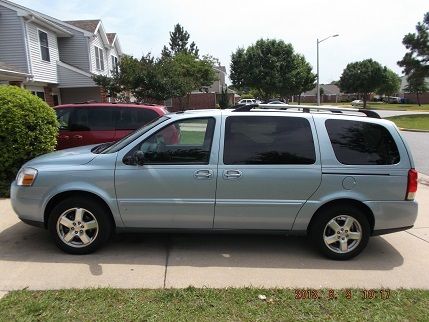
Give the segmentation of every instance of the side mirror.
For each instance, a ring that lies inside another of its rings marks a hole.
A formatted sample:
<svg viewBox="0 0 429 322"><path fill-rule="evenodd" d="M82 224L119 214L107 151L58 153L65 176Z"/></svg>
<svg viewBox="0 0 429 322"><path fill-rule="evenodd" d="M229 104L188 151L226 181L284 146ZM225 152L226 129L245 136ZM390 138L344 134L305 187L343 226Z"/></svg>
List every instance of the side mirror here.
<svg viewBox="0 0 429 322"><path fill-rule="evenodd" d="M138 150L134 152L134 160L135 164L139 165L140 166L144 165L144 153L140 150Z"/></svg>

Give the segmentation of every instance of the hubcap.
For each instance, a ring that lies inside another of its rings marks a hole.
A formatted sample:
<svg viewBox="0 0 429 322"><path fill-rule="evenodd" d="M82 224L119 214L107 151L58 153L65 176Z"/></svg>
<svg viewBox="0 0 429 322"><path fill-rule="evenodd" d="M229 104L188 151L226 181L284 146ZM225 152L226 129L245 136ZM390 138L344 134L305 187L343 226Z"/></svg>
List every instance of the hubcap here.
<svg viewBox="0 0 429 322"><path fill-rule="evenodd" d="M346 253L350 252L356 248L359 244L362 238L362 230L361 226L358 221L354 218L348 215L340 215L330 220L327 224L324 229L323 235L324 241L327 247L331 250L337 253Z"/></svg>
<svg viewBox="0 0 429 322"><path fill-rule="evenodd" d="M97 237L99 228L98 223L94 215L89 211L83 208L71 208L62 213L59 217L56 225L57 233L62 241L69 246L76 248L81 248L90 245Z"/></svg>

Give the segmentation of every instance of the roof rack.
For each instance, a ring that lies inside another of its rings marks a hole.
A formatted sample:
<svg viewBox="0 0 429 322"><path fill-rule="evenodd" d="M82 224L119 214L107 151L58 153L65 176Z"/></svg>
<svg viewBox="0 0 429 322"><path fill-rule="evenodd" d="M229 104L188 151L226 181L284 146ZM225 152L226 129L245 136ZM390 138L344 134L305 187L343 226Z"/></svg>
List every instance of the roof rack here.
<svg viewBox="0 0 429 322"><path fill-rule="evenodd" d="M367 117L380 119L379 114L374 111L360 108L348 108L333 106L324 106L302 105L276 104L252 104L246 105L242 104L238 104L233 107L234 108L233 112L247 112L253 109L258 109L285 110L291 109L296 110L300 110L305 113L309 113L312 111L328 111L332 113L339 114L343 114L349 112L357 112L365 114Z"/></svg>
<svg viewBox="0 0 429 322"><path fill-rule="evenodd" d="M89 100L87 101L79 102L73 104L88 104L99 103L95 100Z"/></svg>

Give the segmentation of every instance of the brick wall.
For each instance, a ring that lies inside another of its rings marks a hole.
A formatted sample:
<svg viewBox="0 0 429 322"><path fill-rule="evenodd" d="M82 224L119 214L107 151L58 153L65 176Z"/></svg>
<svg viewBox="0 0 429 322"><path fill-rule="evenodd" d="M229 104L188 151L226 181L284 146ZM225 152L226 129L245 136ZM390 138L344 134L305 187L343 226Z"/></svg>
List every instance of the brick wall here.
<svg viewBox="0 0 429 322"><path fill-rule="evenodd" d="M108 102L107 92L101 87L99 87L100 97L100 101L101 103L105 103Z"/></svg>
<svg viewBox="0 0 429 322"><path fill-rule="evenodd" d="M54 105L54 100L52 94L52 88L47 86L45 86L44 89L44 93L45 101L48 105L53 107L55 104Z"/></svg>
<svg viewBox="0 0 429 322"><path fill-rule="evenodd" d="M216 93L193 93L182 98L183 110L193 109L207 109L216 108ZM172 100L172 106L170 109L172 112L181 110L180 101L177 97Z"/></svg>
<svg viewBox="0 0 429 322"><path fill-rule="evenodd" d="M417 103L417 95L414 93L405 93L404 96L404 98L408 99L410 103ZM420 95L420 103L423 104L428 104L429 102L429 92L425 92L421 94Z"/></svg>

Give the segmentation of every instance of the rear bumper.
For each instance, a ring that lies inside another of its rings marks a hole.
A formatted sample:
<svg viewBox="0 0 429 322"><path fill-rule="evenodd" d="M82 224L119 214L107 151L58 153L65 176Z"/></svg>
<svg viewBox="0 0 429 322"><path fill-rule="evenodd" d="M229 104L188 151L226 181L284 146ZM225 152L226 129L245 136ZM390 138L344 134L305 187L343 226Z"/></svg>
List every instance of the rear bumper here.
<svg viewBox="0 0 429 322"><path fill-rule="evenodd" d="M372 236L376 236L381 235L393 233L410 229L414 226L412 225L410 226L397 228L387 229L375 230L372 232Z"/></svg>
<svg viewBox="0 0 429 322"><path fill-rule="evenodd" d="M377 231L377 235L398 231L409 229L413 226L416 220L418 212L418 203L414 201L370 201L365 203L373 212L375 222L373 231L375 236Z"/></svg>

